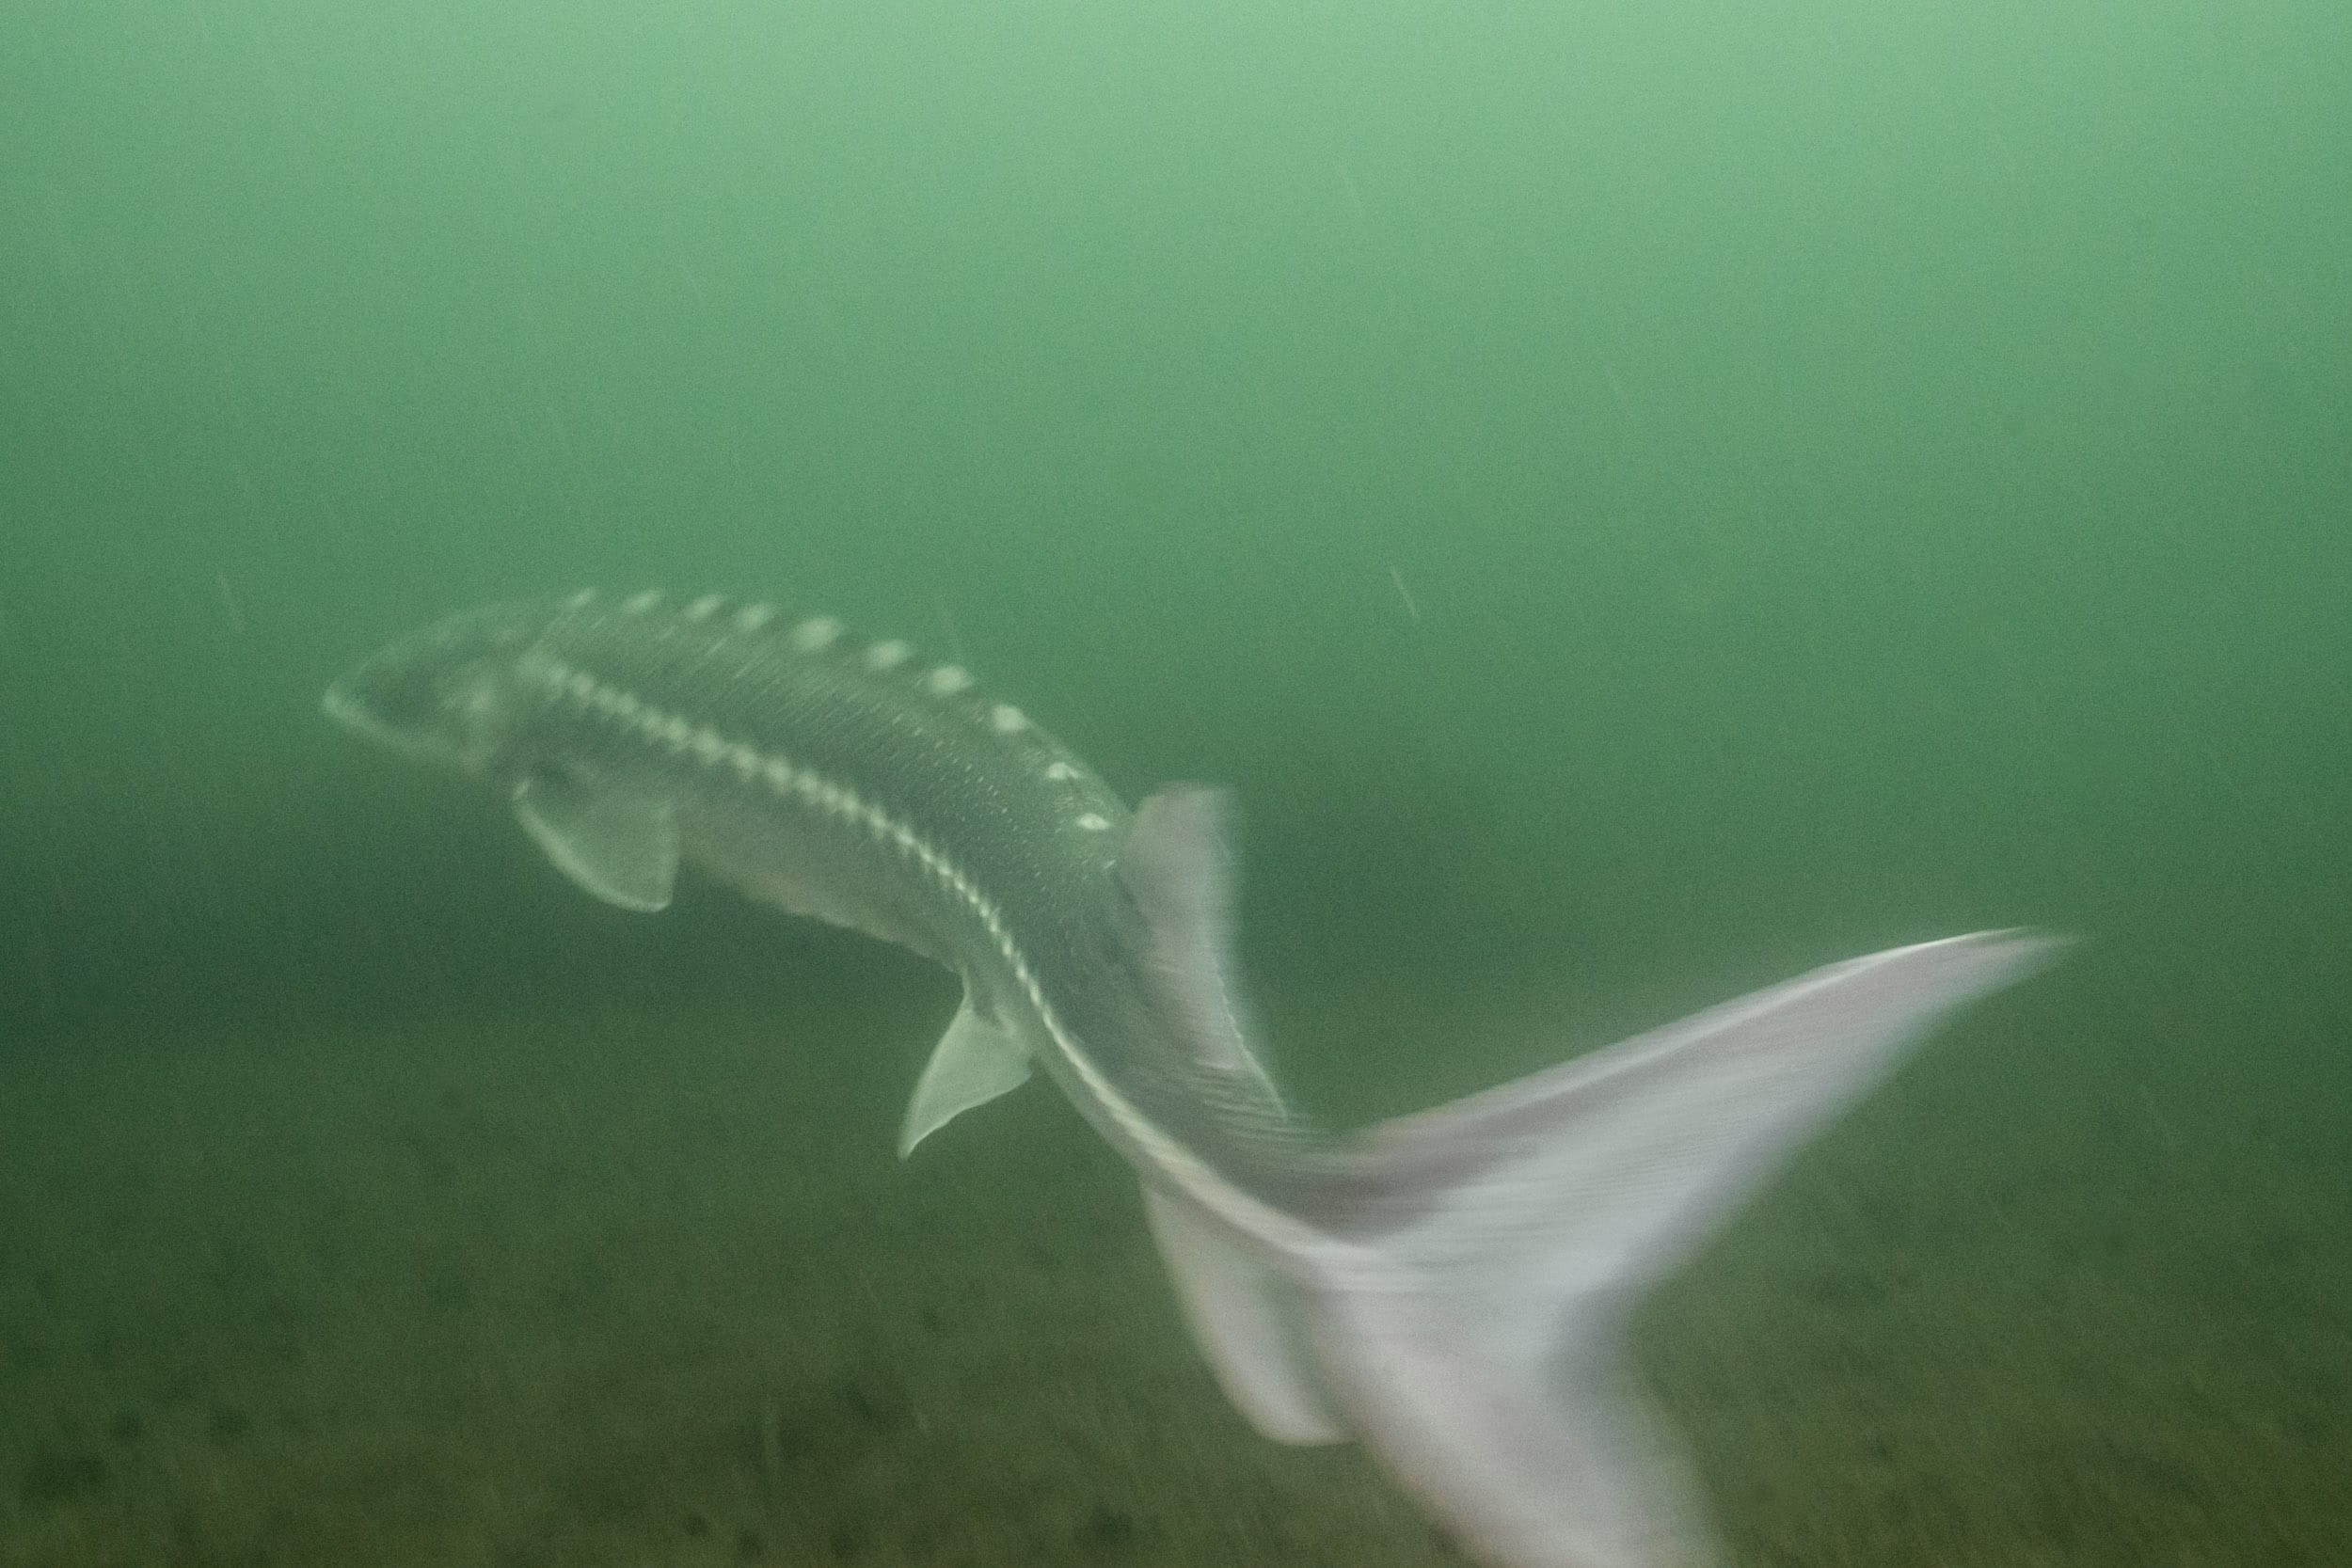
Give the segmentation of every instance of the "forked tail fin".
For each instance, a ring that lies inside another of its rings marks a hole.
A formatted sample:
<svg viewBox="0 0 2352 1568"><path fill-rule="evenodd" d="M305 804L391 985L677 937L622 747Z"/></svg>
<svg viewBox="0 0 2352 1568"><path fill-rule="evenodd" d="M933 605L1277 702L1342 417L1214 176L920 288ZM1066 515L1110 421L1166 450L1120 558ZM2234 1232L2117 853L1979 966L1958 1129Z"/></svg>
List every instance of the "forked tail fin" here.
<svg viewBox="0 0 2352 1568"><path fill-rule="evenodd" d="M1622 1379L1617 1344L1627 1307L1799 1142L1882 1078L1901 1048L1959 1005L2017 979L2053 953L2052 938L1994 931L1906 947L1836 965L1481 1095L1375 1129L1361 1144L1355 1188L1379 1264L1307 1272L1305 1338L1327 1402L1476 1557L1506 1568L1684 1568L1712 1556L1681 1463Z"/></svg>

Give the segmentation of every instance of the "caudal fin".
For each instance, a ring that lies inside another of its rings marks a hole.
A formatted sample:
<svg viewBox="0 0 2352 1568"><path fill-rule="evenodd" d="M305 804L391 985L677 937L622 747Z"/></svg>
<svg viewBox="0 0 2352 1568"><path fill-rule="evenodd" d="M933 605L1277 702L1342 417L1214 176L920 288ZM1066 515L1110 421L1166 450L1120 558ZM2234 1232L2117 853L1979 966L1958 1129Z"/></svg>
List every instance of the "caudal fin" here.
<svg viewBox="0 0 2352 1568"><path fill-rule="evenodd" d="M1626 1308L1796 1146L1884 1075L1900 1049L1961 1004L2018 979L2054 951L2052 938L1993 931L1906 947L1838 964L1447 1107L1382 1125L1364 1139L1353 1188L1380 1263L1323 1279L1307 1292L1307 1335L1326 1396L1351 1427L1473 1554L1503 1568L1682 1568L1712 1558L1684 1466L1622 1377L1617 1343Z"/></svg>

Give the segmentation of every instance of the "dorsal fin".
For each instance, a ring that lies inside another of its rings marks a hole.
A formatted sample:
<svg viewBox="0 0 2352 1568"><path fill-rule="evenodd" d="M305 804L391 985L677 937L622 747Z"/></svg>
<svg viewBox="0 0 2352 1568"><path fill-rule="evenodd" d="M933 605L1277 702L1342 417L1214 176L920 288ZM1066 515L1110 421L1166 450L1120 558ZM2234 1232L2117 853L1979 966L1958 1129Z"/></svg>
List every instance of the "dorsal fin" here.
<svg viewBox="0 0 2352 1568"><path fill-rule="evenodd" d="M1238 998L1231 949L1234 899L1234 865L1228 825L1232 816L1232 793L1195 784L1167 786L1140 803L1118 863L1118 875L1143 920L1148 974L1186 1025L1182 1045L1197 1067L1242 1085L1278 1111L1282 1107L1279 1092L1250 1048Z"/></svg>

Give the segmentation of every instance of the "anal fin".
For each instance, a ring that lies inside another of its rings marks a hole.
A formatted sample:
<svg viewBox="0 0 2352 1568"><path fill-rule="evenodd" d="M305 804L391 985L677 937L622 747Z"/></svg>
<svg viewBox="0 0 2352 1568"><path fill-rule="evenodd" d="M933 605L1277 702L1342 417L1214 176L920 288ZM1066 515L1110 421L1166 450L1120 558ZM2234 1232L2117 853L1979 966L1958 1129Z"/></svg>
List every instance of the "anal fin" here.
<svg viewBox="0 0 2352 1568"><path fill-rule="evenodd" d="M1344 1441L1350 1431L1330 1407L1316 1374L1298 1303L1291 1299L1289 1281L1242 1250L1183 1203L1147 1186L1143 1193L1150 1227L1173 1280L1187 1322L1230 1401L1261 1434L1295 1446Z"/></svg>

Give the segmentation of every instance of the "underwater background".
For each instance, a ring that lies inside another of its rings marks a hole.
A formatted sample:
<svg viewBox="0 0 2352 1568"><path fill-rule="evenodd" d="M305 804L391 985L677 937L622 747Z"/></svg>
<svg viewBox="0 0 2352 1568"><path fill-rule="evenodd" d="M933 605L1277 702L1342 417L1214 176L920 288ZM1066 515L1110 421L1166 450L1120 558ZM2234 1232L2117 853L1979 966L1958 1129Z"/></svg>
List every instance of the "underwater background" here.
<svg viewBox="0 0 2352 1568"><path fill-rule="evenodd" d="M1645 1312L1641 1369L1694 1451L1733 1560L1766 1565L2316 1565L2352 1560L2352 9L2334 0L1200 3L11 0L0 46L0 1564L1433 1564L1462 1560L1355 1449L1280 1449L1227 1409L1179 1326L1126 1172L1054 1095L1033 1087L893 1158L898 1107L956 992L921 963L695 885L659 920L596 907L540 862L494 800L348 742L316 710L330 676L446 610L590 585L761 595L958 658L1058 733L1131 798L1175 778L1234 784L1245 811L1243 956L1280 1075L1334 1126L1431 1105L1830 958L1977 927L2030 923L2087 937L2061 967L1965 1015L1803 1158Z"/></svg>

